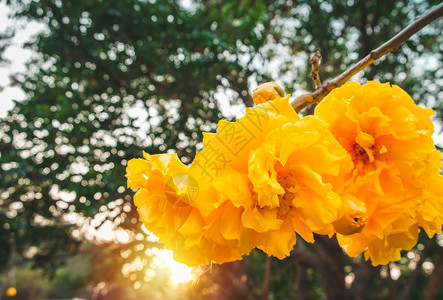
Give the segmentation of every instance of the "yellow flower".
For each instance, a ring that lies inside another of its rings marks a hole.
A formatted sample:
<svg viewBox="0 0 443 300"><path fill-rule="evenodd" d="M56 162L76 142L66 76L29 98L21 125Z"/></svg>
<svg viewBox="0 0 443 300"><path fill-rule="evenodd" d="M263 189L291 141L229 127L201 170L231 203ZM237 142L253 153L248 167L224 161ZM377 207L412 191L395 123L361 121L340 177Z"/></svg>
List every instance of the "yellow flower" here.
<svg viewBox="0 0 443 300"><path fill-rule="evenodd" d="M144 152L144 159L133 159L129 161L127 169L128 187L139 189L134 197L134 203L146 228L157 236L160 242L165 244L165 248L173 250L175 259L190 266L198 264L208 264L212 262L223 262L240 259L241 255L237 250L215 244L203 236L204 219L195 205L199 193L198 184L188 173L188 168L180 162L176 154L149 155Z"/></svg>
<svg viewBox="0 0 443 300"><path fill-rule="evenodd" d="M400 250L408 250L416 244L418 235L418 225L422 226L430 236L442 229L442 210L434 211L432 207L441 207L443 192L434 186L441 185L440 169L441 165L441 155L435 148L432 140L433 126L430 117L433 113L431 109L426 109L416 106L410 96L397 86L372 82L362 85L354 82L350 82L333 91L316 107L315 115L329 124L331 132L351 156L355 167L345 178L346 193L353 195L366 205L367 213L367 224L360 232L348 236L338 235L339 244L346 247L348 255L355 256L365 251L365 258L371 258L373 265L384 263L400 258Z"/></svg>
<svg viewBox="0 0 443 300"><path fill-rule="evenodd" d="M176 154L144 155L145 159L130 160L127 168L128 186L139 189L133 199L145 227L157 235L166 248L173 250L175 259L189 265L226 262L239 259L255 247L281 259L289 255L296 241L296 233L309 242L314 242L313 233L337 235L339 243L353 257L365 251L365 257L371 259L374 265L387 263L400 257L400 251L410 249L416 244L420 226L431 236L440 231L443 221L443 178L440 173L442 155L435 149L431 136L434 129L430 120L432 110L417 107L408 95L398 87L372 82L362 86L351 82L332 92L316 108L315 115L300 119L289 103L273 82L262 86L252 95L258 106L246 109L246 116L234 122L220 121L216 133L204 133L203 147L189 168L181 163Z"/></svg>
<svg viewBox="0 0 443 300"><path fill-rule="evenodd" d="M351 170L352 165L350 157L336 141L327 128L327 124L314 117L300 119L289 104L287 98L280 98L247 110L245 117L233 123L220 121L216 135L205 136L203 150L197 155L188 172L200 182L209 182L201 195L217 195L218 201L208 215L204 235L212 238L217 243L240 249L240 253L247 253L254 247L260 248L270 255L280 258L287 256L295 243L295 230L307 241L313 242L313 231L324 231L336 218L341 201L334 189L341 193L343 189L343 180L339 178Z"/></svg>
<svg viewBox="0 0 443 300"><path fill-rule="evenodd" d="M361 232L351 235L337 235L338 241L342 247L346 246L346 253L351 256L356 256L363 252L366 259L370 258L373 265L385 264L400 259L400 250L411 249L417 242L419 230L417 224L412 218L408 209L400 205L393 205L389 207L370 207L369 220Z"/></svg>
<svg viewBox="0 0 443 300"><path fill-rule="evenodd" d="M228 198L243 195L242 201L246 204L251 202L251 185L247 176L248 172L248 161L251 150L258 148L263 142L267 133L288 123L293 123L301 120L289 103L288 96L261 104L256 107L246 109L246 116L234 122L219 121L216 134L204 134L204 147L197 155L190 167L189 174L199 182L200 192L199 197L215 197L219 200L199 207L207 221L204 234L219 244L228 246L234 249L238 249L243 254L247 254L252 249L258 246L258 237L252 237L253 231L241 224L248 221L242 213L243 208L239 207L238 203L230 203ZM295 235L293 230L281 230L281 234L293 236L295 241ZM282 222L278 219L273 229L278 230ZM268 215L265 210L264 217ZM268 241L274 243L278 241Z"/></svg>
<svg viewBox="0 0 443 300"><path fill-rule="evenodd" d="M419 226L422 227L430 238L435 234L440 233L442 229L443 219L443 177L441 176L433 175L429 181L429 185L424 194L421 198L423 199L419 204L417 208L417 218Z"/></svg>
<svg viewBox="0 0 443 300"><path fill-rule="evenodd" d="M293 124L285 124L282 128L270 132L261 146L250 153L248 176L253 186L254 191L257 195L256 207L274 211L277 218L284 220L292 217L296 217L303 221L312 231L320 231L336 219L341 201L334 189L338 191L342 190L341 181L336 179L349 171L352 165L349 156L335 140L329 131L325 123L314 117L308 116Z"/></svg>
<svg viewBox="0 0 443 300"><path fill-rule="evenodd" d="M369 82L363 86L355 82L349 82L339 88L334 90L316 107L315 114L330 125L330 130L343 147L350 153L356 166L354 171L355 175L361 175L389 165L396 168L410 178L416 178L425 173L426 159L421 158L422 154L431 155L435 149L431 136L433 132L433 125L430 117L433 113L431 109L426 109L416 106L408 94L396 86L391 86L387 83Z"/></svg>
<svg viewBox="0 0 443 300"><path fill-rule="evenodd" d="M234 123L219 121L217 134L204 134L204 149L199 153L189 169L181 163L175 154L148 155L144 154L145 159L133 159L128 163L127 174L129 188L140 188L134 197L134 202L141 218L147 229L151 231L158 236L160 242L165 243L165 247L174 251L174 258L178 261L191 265L200 264L207 264L213 262L220 263L240 259L242 255L250 252L251 247L240 247L237 240L229 242L234 231L223 231L224 235L223 240L216 237L222 232L203 233L204 228L209 228L212 223L223 224L223 228L234 219L232 213L226 205L216 210L222 203L212 185L213 179L217 177L219 171L226 166L228 162L237 162L238 166L244 165L246 172L249 149L260 144L262 132L279 126L290 121L300 120L298 116L290 105L287 97L278 99L274 102L261 105L256 108L247 109L247 116Z"/></svg>
<svg viewBox="0 0 443 300"><path fill-rule="evenodd" d="M220 195L220 200L221 204L208 219L214 221L205 228L205 233L213 238L217 238L216 243L224 243L234 248L238 248L244 254L249 253L251 249L256 248L264 250L267 254L276 256L281 259L287 256L295 243L295 234L291 219L282 220L277 218L277 208L273 209L261 208L257 206L257 197L249 180L247 174L231 169L224 169L214 181L214 187Z"/></svg>
<svg viewBox="0 0 443 300"><path fill-rule="evenodd" d="M196 156L189 169L189 174L199 183L200 195L203 199L198 201L200 210L204 216L209 215L219 204L206 200L216 197L212 184L215 178L219 176L220 171L231 167L241 172L248 173L248 164L250 151L259 147L264 140L267 133L288 123L292 123L297 122L300 118L289 103L289 96L280 98L261 104L256 107L246 109L246 115L235 122L219 121L216 134L204 134L203 149Z"/></svg>

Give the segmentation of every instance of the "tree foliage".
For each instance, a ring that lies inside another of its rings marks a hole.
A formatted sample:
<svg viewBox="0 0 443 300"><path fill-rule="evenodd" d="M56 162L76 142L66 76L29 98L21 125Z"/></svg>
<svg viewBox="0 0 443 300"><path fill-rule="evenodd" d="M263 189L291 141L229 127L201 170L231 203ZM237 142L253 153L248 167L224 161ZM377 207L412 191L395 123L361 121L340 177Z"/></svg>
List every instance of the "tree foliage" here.
<svg viewBox="0 0 443 300"><path fill-rule="evenodd" d="M47 29L27 45L39 55L28 66L27 72L15 74L12 81L26 92L26 100L15 104L14 109L0 122L0 151L2 159L0 217L0 269L6 268L13 244L18 255L17 262L28 260L48 271L54 271L65 258L89 250L94 258L90 278L95 282L121 280L121 267L138 256L150 263L145 250L158 244L146 240L131 200L133 192L126 189L125 168L128 159L141 156L142 150L152 154L176 151L185 163L190 163L202 139L201 131L214 131L216 122L222 117L220 103L227 99L232 104L253 105L248 93L257 83L274 80L282 84L287 92L298 94L311 88L309 54L320 49L323 55L320 72L323 79L334 77L407 25L409 21L439 1L297 1L230 1L206 0L186 2L172 0L160 1L115 0L109 1L71 0L63 1L44 0L8 3L15 13L11 18L36 20L47 25ZM363 262L348 260L325 240L319 247L303 246L294 250L294 255L282 262L273 261L271 286L274 297L281 299L293 294L305 300L335 295L324 278L334 276L345 293L345 277L353 272L356 282L350 290L352 295L364 298L391 296L402 291L414 275L408 264L415 260L406 255L396 266L402 270L401 279L395 282L386 273ZM443 20L439 20L423 30L395 52L360 74L361 79L375 79L400 85L418 101L434 108L441 120L442 67L442 36L438 34ZM263 291L264 256L257 251L244 261L223 265L203 274L191 298L196 298L206 285L224 287L221 297L245 295L239 284L245 284L248 297L259 297ZM98 228L107 222L128 232L129 243L105 243L92 234L90 228ZM422 237L427 261L443 260L436 241ZM425 290L428 275L419 273L415 288L410 293L411 299ZM309 262L315 256L326 264L321 269ZM127 280L142 281L144 273L140 271ZM419 246L412 253L423 255ZM338 270L327 271L334 264Z"/></svg>

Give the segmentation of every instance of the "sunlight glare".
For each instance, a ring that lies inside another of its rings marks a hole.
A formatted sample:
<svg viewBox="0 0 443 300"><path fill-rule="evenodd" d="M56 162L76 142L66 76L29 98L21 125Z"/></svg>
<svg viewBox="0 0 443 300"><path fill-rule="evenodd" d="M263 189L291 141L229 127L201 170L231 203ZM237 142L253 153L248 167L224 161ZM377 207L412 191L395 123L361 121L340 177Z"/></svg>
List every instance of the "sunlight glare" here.
<svg viewBox="0 0 443 300"><path fill-rule="evenodd" d="M168 268L171 273L170 281L175 285L182 283L186 283L192 280L192 268L178 262L173 259L173 252L170 250L162 250L155 256L155 264L161 267Z"/></svg>

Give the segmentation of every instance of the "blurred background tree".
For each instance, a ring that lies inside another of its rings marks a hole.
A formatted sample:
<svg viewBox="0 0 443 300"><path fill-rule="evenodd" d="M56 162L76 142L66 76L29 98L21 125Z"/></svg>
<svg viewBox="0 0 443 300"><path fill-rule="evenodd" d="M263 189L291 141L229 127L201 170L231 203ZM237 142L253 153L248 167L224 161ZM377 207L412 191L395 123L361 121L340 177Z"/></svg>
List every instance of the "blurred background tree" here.
<svg viewBox="0 0 443 300"><path fill-rule="evenodd" d="M187 285L172 286L167 270L155 264L156 254L161 246L143 230L132 202L133 191L126 189L125 169L128 159L141 156L143 150L149 153L176 152L185 164L190 163L201 146L202 131L214 131L219 118L232 118L241 116L245 106L253 105L249 93L259 83L273 80L285 87L286 92L298 95L313 88L308 57L317 49L323 56L320 71L323 80L336 76L404 27L414 18L441 1L368 1L358 0L336 1L269 1L251 0L231 1L209 0L194 1L88 0L42 0L38 1L8 1L12 19L42 22L47 28L25 45L38 54L28 64L28 71L13 74L12 83L25 91L27 99L17 103L0 124L0 149L2 164L0 179L0 266L2 294L12 278L48 277L39 292L23 296L33 285L18 284L18 299L37 299L41 297L81 297L97 299L208 298L225 299L347 299L430 299L443 296L443 236L430 240L421 234L418 246L405 253L400 261L386 266L374 267L360 258L350 259L330 240L318 236L315 247L304 244L300 238L290 258L279 261L256 251L241 261L196 270L199 279ZM442 18L422 30L395 52L388 55L355 77L361 81L376 79L399 85L413 96L415 100L436 111L436 122L443 120L442 111ZM0 49L4 54L17 28L10 28L3 35Z"/></svg>

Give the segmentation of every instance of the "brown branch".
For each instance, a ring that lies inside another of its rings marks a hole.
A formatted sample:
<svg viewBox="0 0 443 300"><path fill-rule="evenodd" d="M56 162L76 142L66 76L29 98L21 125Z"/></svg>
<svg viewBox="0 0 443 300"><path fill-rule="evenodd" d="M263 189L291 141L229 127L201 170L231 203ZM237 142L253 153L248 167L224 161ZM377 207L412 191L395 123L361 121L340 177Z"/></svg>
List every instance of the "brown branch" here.
<svg viewBox="0 0 443 300"><path fill-rule="evenodd" d="M229 89L230 87L233 91L237 92L240 98L243 102L246 107L250 107L253 106L253 102L254 103L251 96L247 91L248 90L244 89L236 83L235 79L229 76L225 78L228 80L229 84Z"/></svg>
<svg viewBox="0 0 443 300"><path fill-rule="evenodd" d="M15 256L16 250L15 235L13 231L10 240L10 245L9 249L10 251L8 260L6 263L6 267L4 271L5 276L2 283L0 285L0 295L3 295L4 295L8 287L8 284L16 284L15 282L15 278L11 279L14 275L15 265ZM0 297L2 300L1 296Z"/></svg>
<svg viewBox="0 0 443 300"><path fill-rule="evenodd" d="M437 245L435 236L433 239L429 240L426 244L424 249L419 254L420 258L416 264L414 271L412 272L401 293L398 299L401 300L406 300L410 298L410 294L417 281L422 273L422 266L425 261L428 257L431 250L435 248Z"/></svg>
<svg viewBox="0 0 443 300"><path fill-rule="evenodd" d="M383 300L386 298L382 295L384 295L384 289L382 283L382 278L379 276L377 276L375 282L377 290L377 297L375 299L379 300ZM366 299L365 297L364 299Z"/></svg>
<svg viewBox="0 0 443 300"><path fill-rule="evenodd" d="M364 256L360 256L360 261L353 269L355 277L350 290L351 299L358 300L362 300L367 299L367 291L370 284L375 275L380 271L380 267L373 267L370 260L365 260Z"/></svg>
<svg viewBox="0 0 443 300"><path fill-rule="evenodd" d="M345 287L345 273L344 269L345 263L345 257L342 250L339 246L335 236L330 240L327 236L315 235L315 247L320 261L318 270L321 278L326 295L326 299L331 300L345 300L349 299L349 292Z"/></svg>
<svg viewBox="0 0 443 300"><path fill-rule="evenodd" d="M380 15L381 8L382 4L380 0L375 1L377 2L375 8L376 9L374 14L373 17L371 24L371 28L374 35L376 24L377 26Z"/></svg>
<svg viewBox="0 0 443 300"><path fill-rule="evenodd" d="M315 90L316 90L320 89L322 85L321 82L319 74L319 62L322 56L321 55L320 51L316 51L316 52L312 57L310 60L312 70L311 72L311 76L314 82L315 86Z"/></svg>
<svg viewBox="0 0 443 300"><path fill-rule="evenodd" d="M370 52L371 47L370 46L370 39L371 37L369 36L366 28L367 24L367 15L365 3L367 1L359 1L360 15L360 20L359 29L361 33L361 38L363 49L362 54L369 52Z"/></svg>
<svg viewBox="0 0 443 300"><path fill-rule="evenodd" d="M306 298L306 294L305 289L307 285L307 269L306 267L299 264L297 264L297 272L295 280L294 290L295 292L295 299L300 300L305 300Z"/></svg>
<svg viewBox="0 0 443 300"><path fill-rule="evenodd" d="M396 289L395 282L392 277L391 274L391 269L390 264L387 265L388 271L387 281L388 291L388 298L391 299L397 299L397 293Z"/></svg>
<svg viewBox="0 0 443 300"><path fill-rule="evenodd" d="M336 88L342 85L353 76L374 62L388 53L396 50L397 49L414 34L430 23L439 18L443 15L443 2L416 19L409 25L389 40L376 49L371 51L368 55L353 66L335 78L323 84L321 88L311 93L305 94L295 99L291 104L298 113L304 108L314 103L318 103L335 88Z"/></svg>
<svg viewBox="0 0 443 300"><path fill-rule="evenodd" d="M435 299L435 297L437 293L441 286L441 284L443 280L443 247L439 247L438 253L438 257L435 263L434 268L434 269L424 290L421 300L430 300Z"/></svg>
<svg viewBox="0 0 443 300"><path fill-rule="evenodd" d="M318 268L320 262L316 253L309 251L304 244L301 237L297 235L297 240L298 240L294 248L291 252L290 257L296 261L302 266L310 268Z"/></svg>
<svg viewBox="0 0 443 300"><path fill-rule="evenodd" d="M265 270L265 274L263 284L263 289L262 298L263 300L267 300L269 297L271 283L272 269L272 257L270 256L268 256L266 260Z"/></svg>

